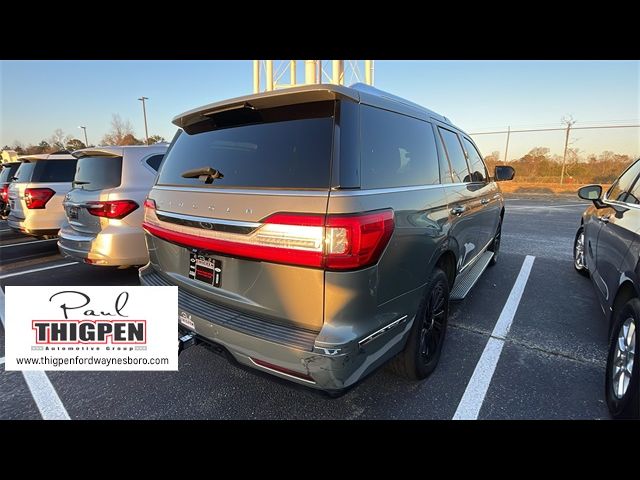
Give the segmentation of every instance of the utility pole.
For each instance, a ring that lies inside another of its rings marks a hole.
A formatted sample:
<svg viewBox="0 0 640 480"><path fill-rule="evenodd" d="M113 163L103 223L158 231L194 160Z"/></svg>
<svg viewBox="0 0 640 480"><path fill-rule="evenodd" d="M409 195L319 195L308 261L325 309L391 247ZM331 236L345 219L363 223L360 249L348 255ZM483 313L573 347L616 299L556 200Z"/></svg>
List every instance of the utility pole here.
<svg viewBox="0 0 640 480"><path fill-rule="evenodd" d="M509 143L510 137L510 127L509 125L507 132L506 144L505 151L504 161L505 163L508 162L508 156L507 158L508 152Z"/></svg>
<svg viewBox="0 0 640 480"><path fill-rule="evenodd" d="M86 126L80 126L77 128L83 129L84 133L85 141L85 146L88 147L89 147L87 136Z"/></svg>
<svg viewBox="0 0 640 480"><path fill-rule="evenodd" d="M566 160L568 147L568 143L570 132L571 126L576 123L570 115L568 118L563 117L561 122L567 124L566 133L564 151L562 164L561 173L560 184L562 185L564 180Z"/></svg>
<svg viewBox="0 0 640 480"><path fill-rule="evenodd" d="M142 96L143 97L137 99L142 102L144 120L145 132L146 144L149 145L149 138L148 134L147 121L146 110L145 101L148 100L148 97Z"/></svg>

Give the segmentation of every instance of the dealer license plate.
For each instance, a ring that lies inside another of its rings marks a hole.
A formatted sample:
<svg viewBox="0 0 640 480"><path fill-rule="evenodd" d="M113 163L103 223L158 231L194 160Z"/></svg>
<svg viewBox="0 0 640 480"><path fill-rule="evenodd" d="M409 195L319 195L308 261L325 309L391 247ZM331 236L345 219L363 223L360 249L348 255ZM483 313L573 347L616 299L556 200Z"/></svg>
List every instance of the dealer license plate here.
<svg viewBox="0 0 640 480"><path fill-rule="evenodd" d="M189 278L195 279L218 288L221 286L222 266L222 262L219 260L209 255L200 252L196 250L192 250L190 253L189 274Z"/></svg>

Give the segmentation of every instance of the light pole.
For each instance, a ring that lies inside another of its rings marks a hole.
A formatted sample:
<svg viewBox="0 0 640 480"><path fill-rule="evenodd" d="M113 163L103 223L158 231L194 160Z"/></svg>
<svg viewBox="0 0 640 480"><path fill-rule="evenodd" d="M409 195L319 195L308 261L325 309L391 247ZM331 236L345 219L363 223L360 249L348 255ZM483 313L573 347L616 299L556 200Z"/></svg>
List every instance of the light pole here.
<svg viewBox="0 0 640 480"><path fill-rule="evenodd" d="M145 104L145 100L148 100L148 97L142 96L143 97L137 99L142 102L143 109L145 132L146 144L149 145L149 141L147 125L146 109Z"/></svg>
<svg viewBox="0 0 640 480"><path fill-rule="evenodd" d="M78 128L82 129L84 130L85 144L86 147L89 147L87 136L86 126L79 126Z"/></svg>

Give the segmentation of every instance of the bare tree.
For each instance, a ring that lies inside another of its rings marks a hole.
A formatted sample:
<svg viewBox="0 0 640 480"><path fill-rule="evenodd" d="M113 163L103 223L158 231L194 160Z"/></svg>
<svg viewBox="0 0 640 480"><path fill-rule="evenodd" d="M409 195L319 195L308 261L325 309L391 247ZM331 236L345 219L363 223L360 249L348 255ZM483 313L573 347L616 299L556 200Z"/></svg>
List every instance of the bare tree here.
<svg viewBox="0 0 640 480"><path fill-rule="evenodd" d="M60 150L64 149L66 144L72 139L71 135L67 135L61 128L57 128L49 139L48 143L50 144L51 148L56 150Z"/></svg>
<svg viewBox="0 0 640 480"><path fill-rule="evenodd" d="M119 114L112 114L111 126L111 130L103 137L102 142L105 145L123 145L125 141L131 141L129 140L133 135L133 128L129 120L122 120Z"/></svg>

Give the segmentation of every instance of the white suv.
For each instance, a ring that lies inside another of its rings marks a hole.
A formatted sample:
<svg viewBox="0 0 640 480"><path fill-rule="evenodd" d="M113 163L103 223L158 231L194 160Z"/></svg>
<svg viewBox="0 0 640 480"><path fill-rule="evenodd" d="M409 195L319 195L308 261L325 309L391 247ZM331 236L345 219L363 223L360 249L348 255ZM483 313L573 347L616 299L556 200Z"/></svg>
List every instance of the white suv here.
<svg viewBox="0 0 640 480"><path fill-rule="evenodd" d="M65 196L71 189L76 167L77 159L67 152L59 152L51 154L35 155L24 156L20 158L22 162L15 175L15 180L9 185L8 194L10 213L7 219L9 227L16 231L36 236L47 237L56 236L65 219L65 215L62 203Z"/></svg>
<svg viewBox="0 0 640 480"><path fill-rule="evenodd" d="M94 147L76 151L72 154L79 159L73 184L75 188L66 195L63 205L66 212L66 220L60 231L59 248L62 254L88 264L104 266L117 266L121 267L146 264L149 260L142 227L144 202L154 182L159 166L168 147L165 142L148 146L116 146Z"/></svg>

